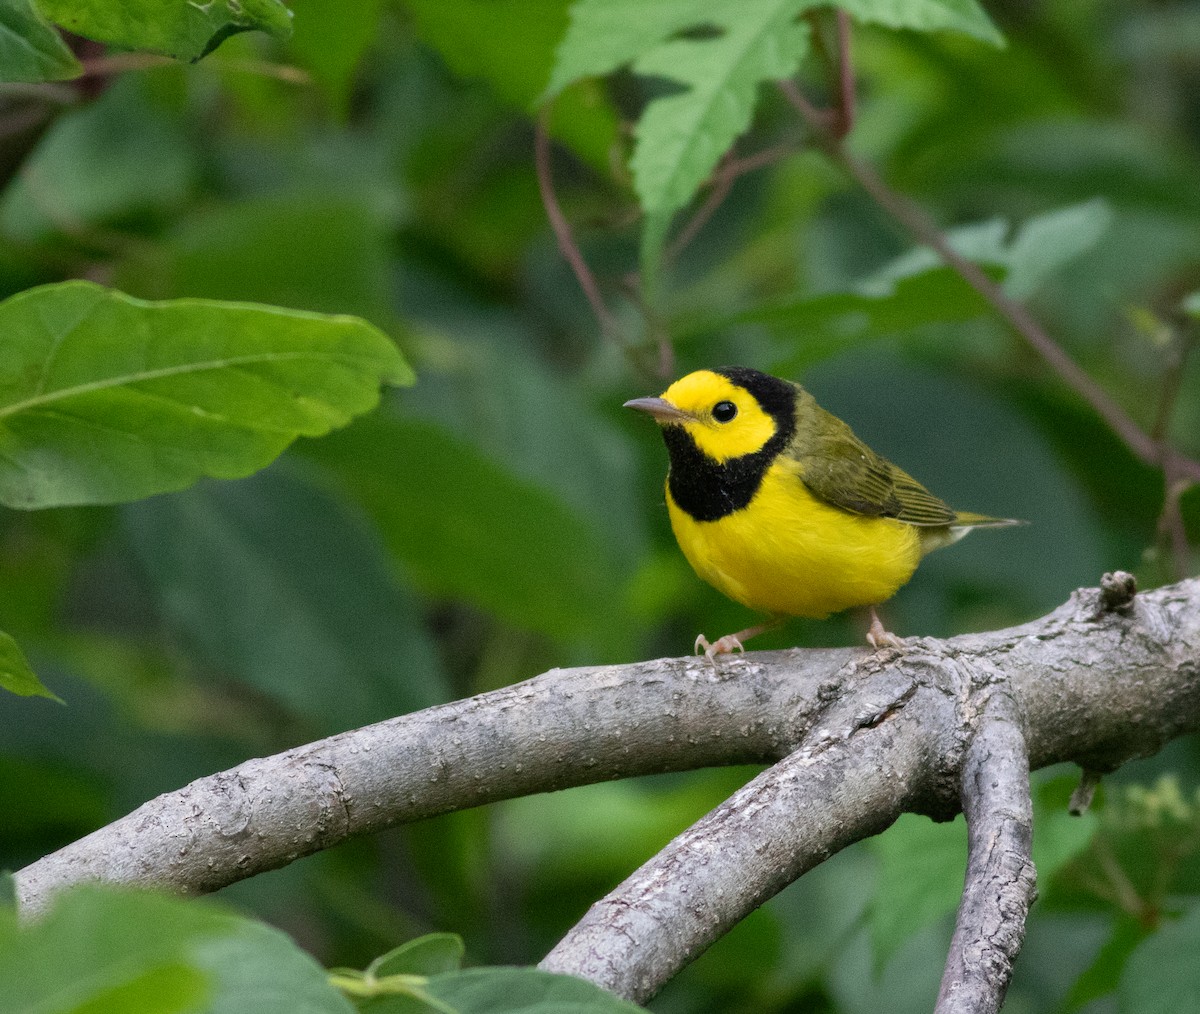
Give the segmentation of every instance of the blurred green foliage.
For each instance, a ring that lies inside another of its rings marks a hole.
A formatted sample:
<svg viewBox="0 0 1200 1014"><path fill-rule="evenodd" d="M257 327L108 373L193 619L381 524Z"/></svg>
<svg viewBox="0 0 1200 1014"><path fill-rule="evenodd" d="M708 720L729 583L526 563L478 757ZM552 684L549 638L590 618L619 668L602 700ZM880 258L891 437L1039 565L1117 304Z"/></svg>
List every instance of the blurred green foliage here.
<svg viewBox="0 0 1200 1014"><path fill-rule="evenodd" d="M570 25L581 66L561 65L548 121L557 194L628 344L644 352L670 333L676 372L734 362L797 377L870 443L959 507L1031 520L1020 530L982 533L930 558L886 610L898 633L944 635L1029 620L1118 566L1151 585L1197 568L1156 532L1164 484L967 289L817 152L807 149L740 177L695 240L675 252L667 225L722 153L679 148L666 181L629 157L656 125L633 127L644 109L695 100L646 48L703 55L690 80L730 55L711 46L723 20L681 37L643 32L593 66L599 40L577 28L605 4L492 0L294 0L291 36L274 0L244 7L276 34L240 33L225 3L188 28L187 49L95 30L121 47L209 56L192 65L127 62L89 42L68 53L44 20L66 5L0 0L0 62L11 85L0 89L0 297L71 277L99 281L146 300L204 297L359 316L393 337L419 376L415 389L386 392L380 410L323 439L303 439L262 474L117 506L0 513L0 624L66 706L0 692L0 865L15 869L188 780L321 735L526 678L553 666L684 653L699 630L714 636L747 625L748 615L694 578L673 544L661 500L665 455L654 429L621 413L620 402L666 386L604 335L557 249L537 192L533 116ZM1194 354L1200 257L1200 16L1186 3L1050 0L1036 4L941 4L989 38L993 22L1008 42L1001 50L961 34L859 26L852 41L860 98L850 145L897 189L922 203L961 249L1030 306L1052 335L1146 430L1160 424L1184 454L1200 455L1200 355ZM602 785L455 814L346 845L225 891L226 899L284 929L324 964L361 968L406 939L434 929L462 934L469 964L533 964L596 898L747 777L733 769ZM1200 940L1200 748L1192 738L1112 776L1086 821L1064 816L1070 772L1049 772L1037 782L1039 894L1006 1009L1013 1012L1186 1010L1198 1005L1194 955ZM931 1009L963 873L962 828L914 817L828 862L754 914L666 988L652 1010L869 1013ZM302 960L266 929L230 928L230 916L167 906L120 998L171 987L181 1011L232 985L214 974L223 947L261 948L264 965ZM742 156L803 139L794 111L749 69L721 62L749 105L721 122ZM663 271L645 306L623 284L646 246L636 201L652 183L661 197L649 264ZM761 645L857 643L857 619L791 623ZM56 975L55 955L0 928L0 967ZM81 908L44 928L105 967ZM830 101L821 65L803 42L793 53L812 101ZM1189 544L1200 542L1200 493L1180 503ZM2 641L0 667L21 679L19 657ZM1179 393L1168 418L1157 409L1174 376ZM76 57L102 63L70 85ZM37 43L14 63L13 34ZM139 926L145 914L102 916Z"/></svg>

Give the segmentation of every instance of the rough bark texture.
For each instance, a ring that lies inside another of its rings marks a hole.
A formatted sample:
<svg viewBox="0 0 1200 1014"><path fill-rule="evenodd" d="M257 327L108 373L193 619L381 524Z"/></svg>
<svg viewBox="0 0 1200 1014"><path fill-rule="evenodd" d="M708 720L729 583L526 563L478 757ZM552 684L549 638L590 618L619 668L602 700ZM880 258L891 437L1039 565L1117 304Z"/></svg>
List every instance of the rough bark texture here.
<svg viewBox="0 0 1200 1014"><path fill-rule="evenodd" d="M645 998L743 915L837 849L881 830L906 809L941 818L978 806L972 834L995 818L1014 841L1019 837L1020 807L1009 805L1012 776L1003 775L1004 792L987 791L987 771L996 764L1025 766L1016 752L1023 742L1032 768L1071 759L1091 771L1106 772L1200 726L1200 581L1190 580L1129 599L1118 582L1078 592L1055 612L1021 627L945 640L913 639L901 651L856 649L760 652L719 661L668 659L625 666L556 670L518 685L350 732L193 782L17 873L15 885L23 911L37 911L65 885L93 879L161 886L185 893L209 891L362 833L499 799L631 775L719 764L781 761L684 834L600 902L546 959L546 967L584 975L629 998ZM999 960L979 939L992 916L965 904L956 945L963 970L947 974L965 983L975 965ZM1006 847L998 868L976 840L971 859L984 870L1008 869L998 882L1019 898L1024 867ZM1017 718L982 724L988 701L1003 694ZM1021 904L1004 902L1002 919L1021 921Z"/></svg>
<svg viewBox="0 0 1200 1014"><path fill-rule="evenodd" d="M1028 763L1019 709L1006 691L992 694L982 705L977 728L968 748L963 773L962 803L968 826L968 862L964 889L935 1014L972 1014L1000 1009L1024 935L1025 918L1036 895L1036 877L1032 856L1033 817Z"/></svg>

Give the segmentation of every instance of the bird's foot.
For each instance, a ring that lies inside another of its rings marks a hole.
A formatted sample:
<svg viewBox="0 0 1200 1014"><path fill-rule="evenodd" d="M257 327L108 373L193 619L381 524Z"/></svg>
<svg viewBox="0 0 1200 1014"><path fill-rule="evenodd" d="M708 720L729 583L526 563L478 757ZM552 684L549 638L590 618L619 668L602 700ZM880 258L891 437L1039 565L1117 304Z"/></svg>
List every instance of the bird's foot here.
<svg viewBox="0 0 1200 1014"><path fill-rule="evenodd" d="M727 634L723 637L718 637L712 644L708 644L708 638L702 634L696 638L696 642L692 648L692 652L697 655L703 652L705 657L711 662L715 662L718 655L729 655L735 652L746 652L740 639L745 635L745 631L738 631L737 634Z"/></svg>
<svg viewBox="0 0 1200 1014"><path fill-rule="evenodd" d="M887 630L879 618L873 606L870 610L871 621L866 636L866 640L874 649L879 650L885 647L902 648L905 643L903 639Z"/></svg>
<svg viewBox="0 0 1200 1014"><path fill-rule="evenodd" d="M768 621L724 636L711 644L702 633L697 637L694 647L694 653L698 654L702 651L710 661L714 661L716 655L730 653L735 651L744 652L744 641L777 627L783 622L784 617L776 617Z"/></svg>
<svg viewBox="0 0 1200 1014"><path fill-rule="evenodd" d="M714 642L710 643L704 634L698 635L694 644L694 654L704 654L710 661L715 662L715 655L730 653L735 651L744 652L744 646L739 638L745 632L740 632L736 634L728 634L721 637Z"/></svg>

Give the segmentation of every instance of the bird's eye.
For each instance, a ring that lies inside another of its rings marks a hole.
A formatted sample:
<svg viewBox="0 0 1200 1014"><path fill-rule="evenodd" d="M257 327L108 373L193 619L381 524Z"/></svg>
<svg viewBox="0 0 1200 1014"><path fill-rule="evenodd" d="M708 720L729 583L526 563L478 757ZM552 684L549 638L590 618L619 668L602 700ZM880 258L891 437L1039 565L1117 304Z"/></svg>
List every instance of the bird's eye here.
<svg viewBox="0 0 1200 1014"><path fill-rule="evenodd" d="M715 405L712 411L712 415L718 422L725 423L730 421L736 417L738 410L736 405L730 401L721 401Z"/></svg>

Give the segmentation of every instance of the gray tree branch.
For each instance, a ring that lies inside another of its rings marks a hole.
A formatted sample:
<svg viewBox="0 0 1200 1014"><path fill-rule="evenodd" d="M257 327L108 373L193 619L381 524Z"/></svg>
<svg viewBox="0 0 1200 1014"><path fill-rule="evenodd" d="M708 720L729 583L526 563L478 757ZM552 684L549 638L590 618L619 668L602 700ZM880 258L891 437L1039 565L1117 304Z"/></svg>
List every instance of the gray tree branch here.
<svg viewBox="0 0 1200 1014"><path fill-rule="evenodd" d="M1133 597L1121 581L1078 592L1051 614L1019 627L944 640L913 639L899 653L854 649L760 652L722 661L719 670L702 660L668 659L629 665L552 671L524 683L346 733L210 776L162 797L15 874L18 902L24 912L39 911L61 888L90 879L155 886L198 894L279 866L358 834L500 799L632 775L733 763L777 762L601 901L546 960L560 970L580 970L628 996L648 996L746 912L840 847L884 828L905 809L947 819L958 811L971 744L1001 743L1000 731L980 733L984 694L1006 693L1019 708L1031 767L1072 759L1090 771L1104 772L1200 726L1200 580L1190 580Z"/></svg>
<svg viewBox="0 0 1200 1014"><path fill-rule="evenodd" d="M968 827L968 858L965 884L935 1014L986 1014L1000 1010L1024 936L1025 919L1036 894L1036 876L1032 858L1033 817L1027 752L1019 709L1010 695L1004 690L989 695L983 704L976 731L967 748L962 781L962 804Z"/></svg>

